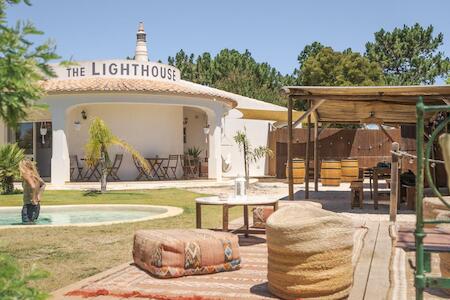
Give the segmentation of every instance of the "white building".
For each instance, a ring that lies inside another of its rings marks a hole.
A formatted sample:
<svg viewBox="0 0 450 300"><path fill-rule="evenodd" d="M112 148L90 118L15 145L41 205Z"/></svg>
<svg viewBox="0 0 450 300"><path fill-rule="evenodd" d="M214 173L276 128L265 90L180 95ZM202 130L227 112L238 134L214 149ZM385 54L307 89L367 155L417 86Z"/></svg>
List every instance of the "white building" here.
<svg viewBox="0 0 450 300"><path fill-rule="evenodd" d="M145 157L167 157L171 154L181 155L193 146L202 150L202 161L208 161L208 178L221 180L223 176L235 176L244 172L242 155L233 138L236 132L245 128L250 141L254 146L267 145L267 141L270 121L241 119L242 114L239 109L248 109L285 111L285 108L220 90L185 81L180 78L180 71L172 66L148 61L145 32L141 23L138 30L135 60L102 60L78 62L70 66L53 65L57 76L42 83L47 95L39 101L48 105L48 111L33 110L14 132L0 122L0 143L17 142L36 163L42 176L50 178L52 183L62 184L71 180L70 163L70 156L76 155L80 159L84 157L84 146L87 142L89 125L94 117L99 117L105 121L114 134L131 145ZM118 174L121 180L135 180L138 172L130 155L125 153L124 158ZM267 161L262 159L251 167L250 176L264 176L267 171ZM111 157L124 151L118 148L110 151Z"/></svg>

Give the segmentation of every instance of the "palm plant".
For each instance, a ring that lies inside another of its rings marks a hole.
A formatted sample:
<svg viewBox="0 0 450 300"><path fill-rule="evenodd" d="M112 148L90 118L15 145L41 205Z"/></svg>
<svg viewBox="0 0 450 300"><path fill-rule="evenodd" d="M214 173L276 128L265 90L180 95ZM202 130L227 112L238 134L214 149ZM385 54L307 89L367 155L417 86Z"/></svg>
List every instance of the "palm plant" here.
<svg viewBox="0 0 450 300"><path fill-rule="evenodd" d="M200 148L196 147L190 147L192 148L188 148L186 154L190 156L194 159L199 159L200 155L202 152L202 150Z"/></svg>
<svg viewBox="0 0 450 300"><path fill-rule="evenodd" d="M145 170L149 172L149 167L148 163L142 155L126 142L113 135L111 131L103 120L97 117L92 122L89 129L89 133L90 137L88 142L85 146L86 163L90 167L95 167L98 163L100 167L101 176L100 180L102 193L106 192L108 170L111 165L111 160L107 150L112 146L115 145L119 146L129 153L138 160Z"/></svg>
<svg viewBox="0 0 450 300"><path fill-rule="evenodd" d="M24 158L24 149L19 148L17 144L6 144L0 147L0 173L1 189L3 194L12 194L14 191L14 186L13 184L14 178L19 176L19 164Z"/></svg>
<svg viewBox="0 0 450 300"><path fill-rule="evenodd" d="M262 158L266 155L273 156L273 151L265 146L259 146L255 148L252 147L247 137L245 129L242 131L238 131L234 137L234 141L239 145L240 150L243 154L244 158L244 167L246 184L248 187L249 181L249 164L258 160Z"/></svg>

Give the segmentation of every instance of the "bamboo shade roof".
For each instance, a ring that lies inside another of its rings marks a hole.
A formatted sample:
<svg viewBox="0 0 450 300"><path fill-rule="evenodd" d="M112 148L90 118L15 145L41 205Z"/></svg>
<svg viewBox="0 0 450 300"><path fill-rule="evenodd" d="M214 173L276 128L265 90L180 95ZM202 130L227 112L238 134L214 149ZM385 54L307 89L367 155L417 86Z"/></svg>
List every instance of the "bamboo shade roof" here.
<svg viewBox="0 0 450 300"><path fill-rule="evenodd" d="M348 123L371 123L368 121L372 119L382 121L382 123L391 125L402 124L414 124L416 121L416 103L419 96L423 96L425 104L445 104L445 101L450 101L450 85L443 85L441 86L392 86L348 87L308 86L289 86L283 87L284 92L295 100L311 100L312 106L319 101L324 100L316 110L318 122ZM425 117L431 118L432 114Z"/></svg>

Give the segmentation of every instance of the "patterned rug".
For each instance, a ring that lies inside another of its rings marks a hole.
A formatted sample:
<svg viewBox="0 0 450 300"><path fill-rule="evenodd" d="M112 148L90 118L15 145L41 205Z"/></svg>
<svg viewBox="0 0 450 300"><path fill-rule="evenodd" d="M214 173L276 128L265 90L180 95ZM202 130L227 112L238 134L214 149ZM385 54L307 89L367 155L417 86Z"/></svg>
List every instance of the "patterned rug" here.
<svg viewBox="0 0 450 300"><path fill-rule="evenodd" d="M80 287L65 294L65 298L69 300L73 296L94 299L99 296L105 296L121 298L126 298L166 300L186 300L193 299L202 300L209 299L213 300L246 299L277 299L267 290L267 248L264 236L240 237L240 249L242 260L242 268L236 271L196 276L190 276L172 279L156 279L132 264L126 265L122 268L112 273L105 272L105 276L99 276L97 280L88 282ZM359 257L363 244L364 237L367 232L367 228L362 227L355 229L353 261L355 266Z"/></svg>

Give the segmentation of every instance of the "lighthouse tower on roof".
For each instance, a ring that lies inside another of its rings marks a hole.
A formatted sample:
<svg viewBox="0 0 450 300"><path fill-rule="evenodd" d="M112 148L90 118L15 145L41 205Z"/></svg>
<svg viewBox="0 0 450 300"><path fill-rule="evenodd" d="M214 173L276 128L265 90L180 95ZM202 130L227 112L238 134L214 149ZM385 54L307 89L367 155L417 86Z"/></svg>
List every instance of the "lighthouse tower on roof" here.
<svg viewBox="0 0 450 300"><path fill-rule="evenodd" d="M148 55L146 39L146 34L144 30L144 26L143 22L140 22L136 36L137 36L136 48L135 51L135 60L137 61L148 62Z"/></svg>

